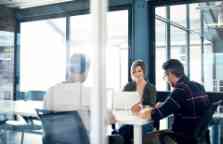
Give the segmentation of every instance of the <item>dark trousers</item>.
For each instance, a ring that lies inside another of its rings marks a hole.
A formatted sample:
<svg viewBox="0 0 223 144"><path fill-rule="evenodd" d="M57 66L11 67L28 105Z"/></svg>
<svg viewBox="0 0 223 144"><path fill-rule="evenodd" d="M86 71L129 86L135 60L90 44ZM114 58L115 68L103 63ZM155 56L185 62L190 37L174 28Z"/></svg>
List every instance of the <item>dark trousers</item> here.
<svg viewBox="0 0 223 144"><path fill-rule="evenodd" d="M124 139L124 144L133 144L133 126L131 125L124 125L119 128L118 132ZM153 125L151 124L147 124L143 126L143 135L144 135L151 132L152 130L153 132Z"/></svg>
<svg viewBox="0 0 223 144"><path fill-rule="evenodd" d="M110 135L108 138L108 143L111 144L124 144L124 141L123 137L117 134L113 134L114 135Z"/></svg>

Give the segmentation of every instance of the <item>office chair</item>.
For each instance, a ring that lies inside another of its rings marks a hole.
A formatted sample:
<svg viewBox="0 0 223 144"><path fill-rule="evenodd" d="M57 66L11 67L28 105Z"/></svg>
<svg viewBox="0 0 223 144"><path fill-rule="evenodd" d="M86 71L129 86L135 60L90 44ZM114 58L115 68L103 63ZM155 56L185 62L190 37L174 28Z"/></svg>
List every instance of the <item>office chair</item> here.
<svg viewBox="0 0 223 144"><path fill-rule="evenodd" d="M25 96L25 92L21 91L19 92L18 90L16 93L16 100L24 100Z"/></svg>
<svg viewBox="0 0 223 144"><path fill-rule="evenodd" d="M221 104L223 100L219 100L219 101L212 103L210 107L208 109L201 117L201 121L196 127L192 138L191 141L193 141L193 144L210 144L210 140L208 126L212 119L212 117L217 108L217 106ZM173 143L177 144L176 134L177 136L177 134L169 130L164 130L162 131L158 131L154 133L148 135L143 137L144 144L156 143L165 144L169 144L169 143L173 144ZM182 139L187 139L187 137L185 136L181 136Z"/></svg>
<svg viewBox="0 0 223 144"><path fill-rule="evenodd" d="M43 130L44 130L43 140L43 144L90 144L89 139L86 128L85 127L77 111L61 112L50 112L45 110L41 110L37 109L37 113L42 123Z"/></svg>
<svg viewBox="0 0 223 144"><path fill-rule="evenodd" d="M31 90L27 92L25 96L25 100L33 100L36 101L34 100L41 101L42 101L44 97L44 95L47 93L45 91L37 90Z"/></svg>

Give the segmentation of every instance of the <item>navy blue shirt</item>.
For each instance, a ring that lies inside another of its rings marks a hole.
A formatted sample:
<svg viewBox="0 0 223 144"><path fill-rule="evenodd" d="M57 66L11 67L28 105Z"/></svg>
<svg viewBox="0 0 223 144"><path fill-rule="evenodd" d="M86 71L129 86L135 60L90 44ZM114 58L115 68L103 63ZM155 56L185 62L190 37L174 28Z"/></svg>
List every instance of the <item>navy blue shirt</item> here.
<svg viewBox="0 0 223 144"><path fill-rule="evenodd" d="M152 116L151 114L153 120L159 120L171 114L174 114L174 119L172 127L172 130L177 133L186 134L184 135L192 136L195 128L198 123L200 122L200 118L203 113L205 113L209 106L209 101L208 96L205 92L205 91L204 87L200 84L196 82L191 81L190 82L188 78L184 76L180 79L177 82L172 93L171 94L164 102L159 108L155 108L152 112Z"/></svg>

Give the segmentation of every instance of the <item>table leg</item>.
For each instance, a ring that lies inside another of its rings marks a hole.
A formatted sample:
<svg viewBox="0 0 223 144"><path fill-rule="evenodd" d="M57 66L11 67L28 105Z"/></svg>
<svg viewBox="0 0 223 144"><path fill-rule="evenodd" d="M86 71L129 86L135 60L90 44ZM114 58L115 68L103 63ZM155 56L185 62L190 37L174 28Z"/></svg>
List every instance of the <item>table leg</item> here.
<svg viewBox="0 0 223 144"><path fill-rule="evenodd" d="M211 139L211 143L214 144L221 144L221 125L219 124L215 124L211 127L210 131L211 129L210 133L212 133L210 135Z"/></svg>
<svg viewBox="0 0 223 144"><path fill-rule="evenodd" d="M134 144L142 144L142 126L138 125L134 125Z"/></svg>

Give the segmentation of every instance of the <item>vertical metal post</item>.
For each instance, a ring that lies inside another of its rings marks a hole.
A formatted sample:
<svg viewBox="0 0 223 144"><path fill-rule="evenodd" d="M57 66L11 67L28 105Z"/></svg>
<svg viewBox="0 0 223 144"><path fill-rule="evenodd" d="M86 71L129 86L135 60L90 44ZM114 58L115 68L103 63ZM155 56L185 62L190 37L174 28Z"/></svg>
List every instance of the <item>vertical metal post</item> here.
<svg viewBox="0 0 223 144"><path fill-rule="evenodd" d="M11 99L16 100L17 93L20 91L20 29L21 23L17 18L16 20L16 25L14 39L14 57L13 64L14 62L13 73L14 73L13 80L13 98Z"/></svg>
<svg viewBox="0 0 223 144"><path fill-rule="evenodd" d="M93 29L92 38L92 45L94 49L94 56L92 62L92 67L95 75L93 91L93 95L91 95L91 113L92 111L91 118L91 144L105 144L106 142L105 136L106 132L105 125L106 103L105 105L106 100L105 93L105 61L105 55L106 41L107 37L106 32L107 31L106 26L107 0L91 0L91 4L90 6L91 10L92 22L92 31Z"/></svg>
<svg viewBox="0 0 223 144"><path fill-rule="evenodd" d="M68 71L68 67L70 56L70 16L66 16L66 37L65 38L66 44L65 49L66 47L66 80L67 80L69 76L67 75L69 75Z"/></svg>
<svg viewBox="0 0 223 144"><path fill-rule="evenodd" d="M205 79L204 76L204 15L202 10L200 10L200 14L201 28L201 38L200 36L201 44L201 80L203 84Z"/></svg>
<svg viewBox="0 0 223 144"><path fill-rule="evenodd" d="M186 43L187 48L186 53L187 51L187 74L189 78L190 76L190 6L188 3L186 6L186 25L187 29L186 34L186 39L187 45Z"/></svg>
<svg viewBox="0 0 223 144"><path fill-rule="evenodd" d="M171 57L171 32L170 17L170 6L167 6L166 9L166 17L168 21L169 19L169 21L166 25L166 36L167 48L167 52L166 50L167 56L166 54L167 59L170 59Z"/></svg>

